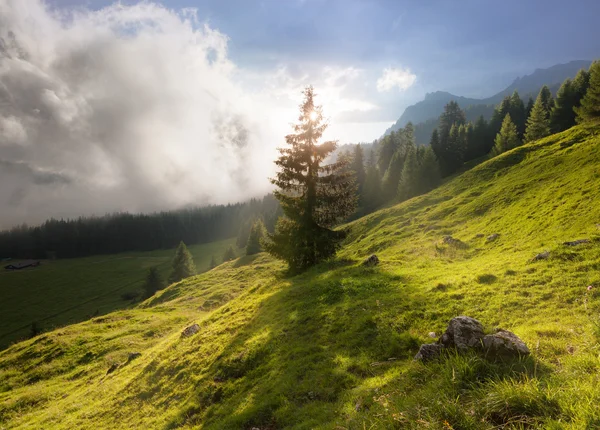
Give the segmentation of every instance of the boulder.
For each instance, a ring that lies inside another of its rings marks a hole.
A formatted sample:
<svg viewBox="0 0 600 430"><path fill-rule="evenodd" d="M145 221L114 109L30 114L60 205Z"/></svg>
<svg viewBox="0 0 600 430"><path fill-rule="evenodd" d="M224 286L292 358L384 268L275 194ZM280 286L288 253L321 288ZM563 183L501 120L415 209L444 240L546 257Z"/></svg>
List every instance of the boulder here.
<svg viewBox="0 0 600 430"><path fill-rule="evenodd" d="M564 242L563 245L568 246L576 246L582 244L588 243L591 241L588 239L578 239L580 240L570 241Z"/></svg>
<svg viewBox="0 0 600 430"><path fill-rule="evenodd" d="M533 261L536 261L548 259L550 256L550 252L548 251L544 251L544 252L537 254L533 259Z"/></svg>
<svg viewBox="0 0 600 430"><path fill-rule="evenodd" d="M435 332L429 332L428 335L430 338L434 338L435 339L437 337Z"/></svg>
<svg viewBox="0 0 600 430"><path fill-rule="evenodd" d="M458 248L466 248L469 246L460 240L452 237L453 236L448 235L443 237L443 243L448 244L446 245L452 246Z"/></svg>
<svg viewBox="0 0 600 430"><path fill-rule="evenodd" d="M369 267L373 267L378 265L380 261L379 261L378 257L374 254L369 257L363 262L363 265Z"/></svg>
<svg viewBox="0 0 600 430"><path fill-rule="evenodd" d="M484 236L484 234L480 233L478 234L476 234L475 238L483 238Z"/></svg>
<svg viewBox="0 0 600 430"><path fill-rule="evenodd" d="M444 347L438 343L431 344L422 344L418 352L413 359L425 362L430 361L438 357L441 353Z"/></svg>
<svg viewBox="0 0 600 430"><path fill-rule="evenodd" d="M453 347L462 352L472 348L476 348L481 344L481 340L484 336L484 332L482 324L477 320L473 318L465 316L459 316L452 319L449 323L446 331L439 340L439 342L446 347L452 348Z"/></svg>
<svg viewBox="0 0 600 430"><path fill-rule="evenodd" d="M496 333L484 336L481 341L482 347L486 356L486 357L497 358L517 358L529 355L530 351L526 344L515 334L506 330L498 330Z"/></svg>
<svg viewBox="0 0 600 430"><path fill-rule="evenodd" d="M498 239L500 235L496 233L493 234L487 237L486 242L491 243L489 242L493 242Z"/></svg>
<svg viewBox="0 0 600 430"><path fill-rule="evenodd" d="M132 362L130 361L137 359L135 358L139 358L142 354L138 352L133 352L128 354L127 363Z"/></svg>
<svg viewBox="0 0 600 430"><path fill-rule="evenodd" d="M106 375L110 374L117 370L120 366L120 364L118 363L113 363L109 368L106 373Z"/></svg>
<svg viewBox="0 0 600 430"><path fill-rule="evenodd" d="M200 331L200 327L198 324L194 324L190 326L185 328L182 332L181 337L187 337L191 336L195 334Z"/></svg>

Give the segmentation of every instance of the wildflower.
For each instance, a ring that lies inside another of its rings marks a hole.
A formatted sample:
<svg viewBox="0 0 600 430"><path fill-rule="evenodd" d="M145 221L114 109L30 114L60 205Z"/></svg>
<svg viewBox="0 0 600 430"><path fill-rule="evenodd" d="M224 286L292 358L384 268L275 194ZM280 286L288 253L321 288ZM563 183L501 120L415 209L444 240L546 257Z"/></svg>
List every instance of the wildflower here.
<svg viewBox="0 0 600 430"><path fill-rule="evenodd" d="M587 287L587 291L590 291L594 288L592 287L594 286L590 285L588 286Z"/></svg>

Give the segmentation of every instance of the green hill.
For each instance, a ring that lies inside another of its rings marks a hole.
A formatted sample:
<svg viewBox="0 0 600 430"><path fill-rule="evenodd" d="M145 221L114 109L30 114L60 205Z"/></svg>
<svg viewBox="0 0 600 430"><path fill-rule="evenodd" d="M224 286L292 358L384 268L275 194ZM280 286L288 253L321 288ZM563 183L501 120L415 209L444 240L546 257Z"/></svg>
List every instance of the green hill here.
<svg viewBox="0 0 600 430"><path fill-rule="evenodd" d="M477 166L430 193L350 223L351 234L337 259L293 278L285 277L283 265L264 254L240 259L174 285L138 306L50 332L13 346L0 353L0 428L81 428L330 429L423 428L438 429L549 428L560 429L600 428L600 206L597 201L600 182L600 128L578 127L516 149ZM533 357L510 363L495 363L472 355L449 355L427 365L412 360L420 344L429 342L428 332L442 333L451 317L463 314L478 318L490 330L497 326L513 331L529 345ZM365 268L359 263L374 252L382 262L376 268ZM451 247L441 240L448 234L466 243L464 247ZM182 338L181 330L197 322L199 333ZM585 238L591 242L567 248L562 242ZM534 255L549 250L549 259L532 261ZM486 242L487 235L500 234L496 241Z"/></svg>

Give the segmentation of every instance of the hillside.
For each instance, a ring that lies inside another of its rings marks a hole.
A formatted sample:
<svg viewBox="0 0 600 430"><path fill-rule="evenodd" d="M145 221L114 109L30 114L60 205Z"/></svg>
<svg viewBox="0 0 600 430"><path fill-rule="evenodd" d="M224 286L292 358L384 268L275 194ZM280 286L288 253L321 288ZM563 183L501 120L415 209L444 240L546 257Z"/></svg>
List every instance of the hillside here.
<svg viewBox="0 0 600 430"><path fill-rule="evenodd" d="M573 78L580 69L590 67L591 61L572 61L565 64L560 64L544 69L536 69L532 74L516 78L513 83L503 90L485 99L466 98L442 91L428 93L423 100L406 108L400 118L384 133L387 134L403 127L410 121L416 126L415 135L418 144L428 143L432 130L437 124L437 120L446 104L452 100L456 101L465 112L468 121L476 121L481 114L487 119L491 117L495 105L501 102L504 97L518 91L522 98L526 103L529 96L535 98L543 85L548 85L554 95L566 78Z"/></svg>
<svg viewBox="0 0 600 430"><path fill-rule="evenodd" d="M600 127L579 126L496 157L451 180L429 194L377 212L351 223L349 239L336 260L294 277L286 277L283 265L264 254L240 259L174 285L135 308L117 312L38 336L0 352L0 428L75 428L332 429L371 429L388 428L473 429L515 428L591 429L600 427L600 207L596 202L600 178ZM463 314L480 319L490 331L497 326L513 331L529 345L533 357L516 362L496 363L474 356L448 356L426 365L412 360L420 344L429 342L428 332L442 333L451 317ZM450 234L466 243L465 249L452 248L440 240ZM373 252L382 260L377 268L365 268L360 263ZM183 328L197 322L200 331L191 337L181 337ZM568 248L562 242L587 237L591 242ZM550 251L548 260L531 261L541 251ZM487 235L500 234L497 241L486 243Z"/></svg>

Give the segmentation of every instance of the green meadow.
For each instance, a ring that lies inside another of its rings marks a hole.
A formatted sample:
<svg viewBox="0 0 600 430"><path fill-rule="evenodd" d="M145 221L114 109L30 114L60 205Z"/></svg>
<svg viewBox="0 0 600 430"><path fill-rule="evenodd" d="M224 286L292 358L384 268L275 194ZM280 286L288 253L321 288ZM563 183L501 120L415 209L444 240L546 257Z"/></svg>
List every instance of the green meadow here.
<svg viewBox="0 0 600 430"><path fill-rule="evenodd" d="M165 429L478 429L600 429L600 127L578 126L495 157L451 179L432 192L366 216L346 226L351 233L336 259L319 265L296 277L287 276L284 265L263 253L253 257L243 257L173 285L140 304L119 305L120 285L128 292L147 267L169 259L169 252L151 253L144 259L115 257L95 270L92 263L105 257L50 263L35 271L0 276L46 276L49 284L36 286L40 292L17 304L19 286L1 287L16 292L11 301L2 303L3 320L26 322L64 308L115 289L115 293L83 308L72 320L83 319L95 311L126 308L38 335L0 352L0 428L107 429L140 428ZM479 319L490 332L498 327L513 331L528 344L532 356L511 362L490 361L475 355L445 354L440 360L425 364L412 360L420 344L431 342L428 332L442 333L451 317L464 314ZM374 268L363 267L362 260L375 253L382 262ZM201 330L188 338L181 335L183 328L197 322ZM442 240L447 234L463 242L463 246L449 245ZM32 307L36 313L25 317L12 310ZM63 264L62 283L49 276ZM122 277L98 280L118 268ZM579 246L565 246L564 241L589 239ZM199 268L207 267L211 252L202 253L205 264L196 261ZM534 260L535 255L548 251L548 259ZM191 248L197 259L200 248Z"/></svg>
<svg viewBox="0 0 600 430"><path fill-rule="evenodd" d="M150 252L125 253L113 255L102 255L84 258L59 260L43 260L39 267L14 271L0 270L0 349L17 340L25 338L31 333L31 324L35 322L42 331L81 321L117 310L132 307L141 297L141 290L148 268L157 266L164 281L168 277L174 250L161 250ZM235 238L212 243L189 246L199 273L208 270L212 254L219 262L227 246L235 244Z"/></svg>

